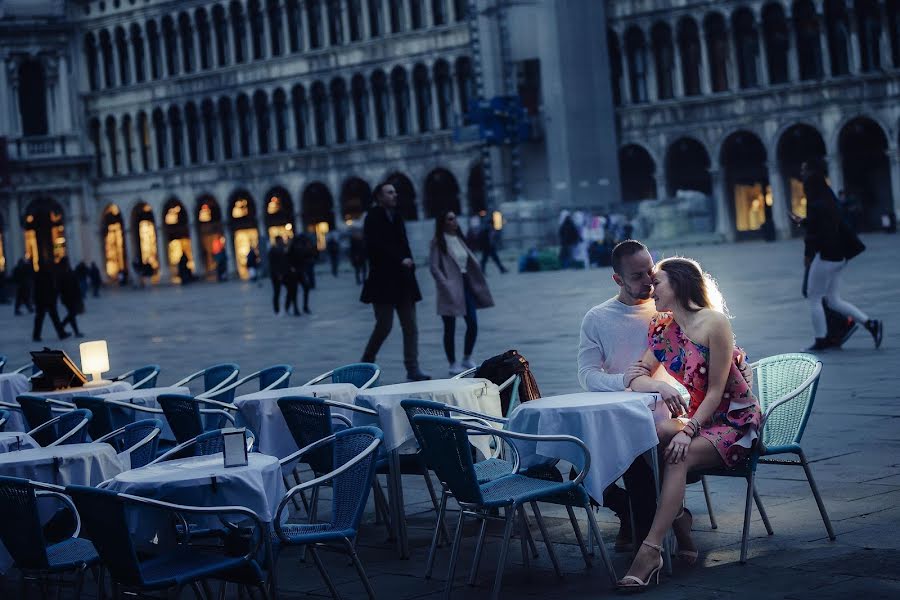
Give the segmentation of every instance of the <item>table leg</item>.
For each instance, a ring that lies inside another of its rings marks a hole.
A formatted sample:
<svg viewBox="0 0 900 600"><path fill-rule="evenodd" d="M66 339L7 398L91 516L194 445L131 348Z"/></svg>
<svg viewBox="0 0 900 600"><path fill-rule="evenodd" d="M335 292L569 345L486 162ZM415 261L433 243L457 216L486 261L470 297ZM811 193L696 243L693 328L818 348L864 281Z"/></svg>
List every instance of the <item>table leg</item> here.
<svg viewBox="0 0 900 600"><path fill-rule="evenodd" d="M400 456L399 449L395 449L390 452L389 475L389 486L392 521L397 539L398 551L401 559L405 559L409 558L409 551L405 515L405 511L402 487L402 478L400 464Z"/></svg>
<svg viewBox="0 0 900 600"><path fill-rule="evenodd" d="M650 461L656 489L657 501L658 505L660 501L661 491L661 482L657 448L655 447L647 451ZM670 530L666 534L665 538L662 545L664 562L667 575L672 575L672 563L670 550L671 542Z"/></svg>

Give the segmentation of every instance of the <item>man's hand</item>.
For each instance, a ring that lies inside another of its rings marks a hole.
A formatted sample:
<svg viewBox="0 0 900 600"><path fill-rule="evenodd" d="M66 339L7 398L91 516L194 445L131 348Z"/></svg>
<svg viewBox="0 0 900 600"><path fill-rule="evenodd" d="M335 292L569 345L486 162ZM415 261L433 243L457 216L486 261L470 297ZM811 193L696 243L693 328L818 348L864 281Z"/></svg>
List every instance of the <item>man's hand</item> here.
<svg viewBox="0 0 900 600"><path fill-rule="evenodd" d="M401 264L405 267L410 269L414 267L414 263L412 259L410 258L404 258L401 262Z"/></svg>
<svg viewBox="0 0 900 600"><path fill-rule="evenodd" d="M651 374L648 368L639 361L628 367L624 373L624 387L628 388L635 379L641 376L650 376Z"/></svg>
<svg viewBox="0 0 900 600"><path fill-rule="evenodd" d="M665 402L671 413L672 417L676 417L687 413L688 405L677 389L664 382L659 382L657 391L660 395L662 400Z"/></svg>

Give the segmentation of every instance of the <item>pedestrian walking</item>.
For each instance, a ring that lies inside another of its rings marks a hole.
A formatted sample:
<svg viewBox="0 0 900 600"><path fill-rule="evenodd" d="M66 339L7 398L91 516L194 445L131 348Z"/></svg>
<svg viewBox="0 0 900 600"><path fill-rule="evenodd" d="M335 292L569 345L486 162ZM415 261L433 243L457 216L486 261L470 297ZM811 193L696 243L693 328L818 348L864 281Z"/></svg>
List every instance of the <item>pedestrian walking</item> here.
<svg viewBox="0 0 900 600"><path fill-rule="evenodd" d="M806 350L817 351L840 346L835 340L828 338L827 322L823 302L824 298L830 308L863 324L872 336L877 349L881 344L884 326L880 320L872 319L857 307L841 298L840 293L841 274L849 261L866 248L842 218L837 199L826 181L827 168L823 158L806 161L801 167L801 176L807 201L807 217L803 218L791 213L791 220L806 228L804 261L809 267L807 294L815 338L814 344Z"/></svg>
<svg viewBox="0 0 900 600"><path fill-rule="evenodd" d="M280 301L281 289L285 282L285 277L289 268L287 252L284 240L281 236L275 238L275 243L269 250L268 256L270 279L272 284L273 298L273 309L276 316L280 314Z"/></svg>
<svg viewBox="0 0 900 600"><path fill-rule="evenodd" d="M223 237L219 237L214 245L214 260L216 267L216 275L218 283L227 281L227 276L228 262L225 242Z"/></svg>
<svg viewBox="0 0 900 600"><path fill-rule="evenodd" d="M476 309L492 307L494 303L483 274L474 255L464 242L455 212L445 211L435 219L435 233L431 244L429 260L431 273L435 281L436 290L437 310L443 321L443 345L449 365L449 375L453 376L476 366L471 357L477 337L477 322ZM455 325L457 316L463 316L466 324L462 362L456 363L455 344Z"/></svg>
<svg viewBox="0 0 900 600"><path fill-rule="evenodd" d="M99 293L102 282L100 271L95 262L92 262L90 267L89 276L93 297L99 297Z"/></svg>
<svg viewBox="0 0 900 600"><path fill-rule="evenodd" d="M558 232L560 245L559 256L559 260L561 268L566 269L573 266L575 251L582 238L569 211L564 210L560 212L559 223L559 230Z"/></svg>
<svg viewBox="0 0 900 600"><path fill-rule="evenodd" d="M354 228L351 232L350 239L350 259L354 270L355 280L357 285L361 285L365 281L367 273L367 259L364 239L362 230L358 228Z"/></svg>
<svg viewBox="0 0 900 600"><path fill-rule="evenodd" d="M296 273L298 283L303 289L303 313L311 313L309 306L310 291L316 287L315 271L314 267L319 255L315 243L314 238L306 234L301 233L293 238L289 252L289 263Z"/></svg>
<svg viewBox="0 0 900 600"><path fill-rule="evenodd" d="M331 271L334 277L337 277L340 258L340 248L339 235L337 231L330 231L326 236L326 251L329 257L331 267Z"/></svg>
<svg viewBox="0 0 900 600"><path fill-rule="evenodd" d="M507 272L507 270L502 263L497 253L497 249L499 245L500 231L494 228L492 223L488 223L482 226L481 235L482 256L481 261L481 271L486 274L486 268L488 260L492 259L502 274Z"/></svg>
<svg viewBox="0 0 900 600"><path fill-rule="evenodd" d="M259 278L259 265L260 261L258 248L256 246L252 246L248 252L246 259L246 267L247 265L249 279L254 282L258 282Z"/></svg>
<svg viewBox="0 0 900 600"><path fill-rule="evenodd" d="M404 362L409 380L419 381L431 378L420 370L418 360L418 341L415 304L422 298L414 273L414 265L403 219L397 210L397 191L391 183L382 183L376 187L374 194L375 205L368 211L364 226L364 238L369 260L369 272L359 300L373 306L375 325L362 356L362 361L374 363L379 350L392 328L394 311L398 315L403 335Z"/></svg>
<svg viewBox="0 0 900 600"><path fill-rule="evenodd" d="M66 308L67 314L61 321L61 326L71 325L73 332L76 337L84 337L79 329L77 321L77 315L84 312L84 304L77 275L70 265L67 257L63 257L56 267L57 273L57 283L59 291L61 303Z"/></svg>
<svg viewBox="0 0 900 600"><path fill-rule="evenodd" d="M29 313L33 313L32 298L32 290L35 274L31 257L25 256L18 262L13 271L13 280L16 286L16 294L14 308L15 315L21 315L20 309L23 305Z"/></svg>
<svg viewBox="0 0 900 600"><path fill-rule="evenodd" d="M78 280L81 293L83 299L86 298L89 286L90 270L84 261L79 261L78 265L75 268L75 272Z"/></svg>
<svg viewBox="0 0 900 600"><path fill-rule="evenodd" d="M298 289L300 281L300 275L296 267L292 264L289 264L283 278L286 295L284 310L284 315L291 314L295 316L300 316L298 301Z"/></svg>
<svg viewBox="0 0 900 600"><path fill-rule="evenodd" d="M42 261L34 278L34 294L35 306L33 336L33 342L41 342L42 327L45 315L49 316L60 340L70 337L63 327L57 311L58 290L53 261Z"/></svg>
<svg viewBox="0 0 900 600"><path fill-rule="evenodd" d="M194 276L189 266L189 261L186 254L182 253L178 263L177 270L180 281L182 286L189 284L194 280Z"/></svg>

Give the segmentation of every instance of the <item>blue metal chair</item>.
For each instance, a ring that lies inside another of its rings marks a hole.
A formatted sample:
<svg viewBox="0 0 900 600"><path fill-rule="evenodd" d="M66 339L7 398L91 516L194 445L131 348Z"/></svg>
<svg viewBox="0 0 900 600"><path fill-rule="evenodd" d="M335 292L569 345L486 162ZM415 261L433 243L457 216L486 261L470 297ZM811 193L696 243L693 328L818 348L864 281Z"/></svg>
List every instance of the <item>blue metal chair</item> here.
<svg viewBox="0 0 900 600"><path fill-rule="evenodd" d="M152 388L156 386L158 376L161 370L159 365L149 364L123 373L118 376L113 378L112 381L121 381L132 378L132 389L141 389Z"/></svg>
<svg viewBox="0 0 900 600"><path fill-rule="evenodd" d="M224 441L221 428L204 432L195 437L167 450L159 456L148 463L153 464L170 460L195 456L206 456L218 453L223 451ZM252 449L256 438L250 430L245 429L245 436L248 452Z"/></svg>
<svg viewBox="0 0 900 600"><path fill-rule="evenodd" d="M88 426L92 418L91 410L81 409L76 409L55 417L27 433L44 447L83 443L87 441ZM38 440L43 440L49 442L45 444Z"/></svg>
<svg viewBox="0 0 900 600"><path fill-rule="evenodd" d="M289 387L293 368L285 364L279 364L257 371L223 387L218 387L214 390L199 394L197 398L216 400L231 409L235 409L231 403L235 394L233 390L257 378L260 391L264 391Z"/></svg>
<svg viewBox="0 0 900 600"><path fill-rule="evenodd" d="M26 424L29 429L35 429L54 418L54 412L58 413L67 412L73 409L74 405L62 401L49 399L39 395L23 394L16 397L16 399L23 415ZM35 440L42 445L46 445L39 440ZM43 433L44 437L49 434Z"/></svg>
<svg viewBox="0 0 900 600"><path fill-rule="evenodd" d="M0 410L0 432L3 432L9 417L9 411L5 410Z"/></svg>
<svg viewBox="0 0 900 600"><path fill-rule="evenodd" d="M2 374L3 370L6 365L8 361L7 356L5 355L0 355L0 374Z"/></svg>
<svg viewBox="0 0 900 600"><path fill-rule="evenodd" d="M25 374L25 372L30 370L29 376L32 377L37 375L41 372L33 362L30 362L10 372L13 374Z"/></svg>
<svg viewBox="0 0 900 600"><path fill-rule="evenodd" d="M109 405L100 397L76 395L71 400L77 408L90 410L93 416L88 427L88 432L92 440L97 440L107 435L115 429L112 414Z"/></svg>
<svg viewBox="0 0 900 600"><path fill-rule="evenodd" d="M616 578L598 527L590 510L588 495L580 484L590 466L590 452L581 440L572 436L562 435L549 436L525 434L500 430L441 416L417 415L413 417L416 424L417 440L428 464L448 487L461 507L460 515L453 543L445 595L450 596L466 516L475 517L482 521L469 583L474 585L480 560L486 526L492 509L505 509L505 527L492 594L494 600L499 597L512 529L518 513L524 532L527 527L524 504L530 504L557 575L561 577L561 571L538 506L537 501L553 501L561 496L572 494L580 498L588 516L589 525L600 543L600 551L610 579L615 584ZM574 480L559 482L533 478L518 474L518 460L515 473L480 485L474 467L468 437L470 433L497 436L510 445L512 440L547 441L574 443L584 452L584 466ZM526 536L522 537L523 559L529 569ZM583 541L576 520L574 524L577 537L583 549Z"/></svg>
<svg viewBox="0 0 900 600"><path fill-rule="evenodd" d="M758 465L767 464L802 466L830 540L836 540L835 533L813 477L809 464L800 442L813 407L818 382L823 365L813 354L791 353L764 358L752 365L759 392L758 397L763 414L758 439L746 463L731 469L713 469L696 472L702 476L723 476L744 478L747 482L740 561L745 564L749 543L749 529L752 506L754 500L768 534L774 533L757 491L755 480ZM717 528L708 494L707 502L712 528ZM792 454L797 456L797 460L774 459L770 456Z"/></svg>
<svg viewBox="0 0 900 600"><path fill-rule="evenodd" d="M0 514L4 515L0 521L0 539L14 561L16 566L23 574L23 597L27 597L27 581L40 581L42 595L46 597L45 585L50 578L62 582L61 575L74 572L76 597L80 597L85 569L98 564L98 555L90 541L78 537L80 528L77 511L69 498L62 493L63 488L12 477L0 477ZM61 503L71 512L75 525L75 531L58 543L48 543L44 535L38 501L42 498L52 498Z"/></svg>
<svg viewBox="0 0 900 600"><path fill-rule="evenodd" d="M330 378L331 383L350 383L361 389L365 389L377 385L381 371L377 364L370 363L354 363L345 365L324 373L308 381L303 385L314 385Z"/></svg>
<svg viewBox="0 0 900 600"><path fill-rule="evenodd" d="M232 363L223 363L211 366L191 374L173 384L173 387L185 386L195 379L202 377L204 387L201 394L209 394L215 392L237 380L239 373L239 365ZM229 403L233 402L234 395L233 390L218 398L219 401Z"/></svg>
<svg viewBox="0 0 900 600"><path fill-rule="evenodd" d="M138 468L149 464L156 456L162 424L158 419L148 419L131 423L94 440L97 443L108 443L120 454L126 453L130 460L130 469Z"/></svg>
<svg viewBox="0 0 900 600"><path fill-rule="evenodd" d="M316 549L331 542L338 542L341 549L349 555L364 585L369 598L374 599L375 594L352 543L358 532L359 524L364 512L369 492L374 482L378 448L384 438L381 430L374 427L357 427L343 430L318 440L281 461L282 465L327 451L331 456L332 470L289 490L280 503L275 519L275 533L281 545L304 546L313 558L315 564L333 597L340 597ZM295 495L306 489L316 488L330 481L333 491L331 518L329 522L302 524L282 524L282 514Z"/></svg>
<svg viewBox="0 0 900 600"><path fill-rule="evenodd" d="M235 420L233 415L226 410L219 408L203 408L204 405L210 404L214 406L220 404L215 401L178 394L161 394L156 398L178 443L184 442L196 437L208 429L218 429L227 422L234 426Z"/></svg>
<svg viewBox="0 0 900 600"><path fill-rule="evenodd" d="M267 531L264 524L256 513L246 508L236 506L214 507L186 506L94 488L79 486L70 486L65 489L72 498L82 519L85 534L93 543L112 580L114 593L171 590L171 597L178 598L183 587L192 586L199 597L204 597L199 582L209 579L228 580L233 577L240 577L243 582L253 581L253 585L262 591L264 597L268 597L264 574L257 559ZM140 555L130 533L130 511L142 509L146 512L170 512L177 518L181 515L226 516L252 522L251 539L245 552L232 555L222 548L213 548L206 544L199 548L190 544L189 537L171 549L148 558Z"/></svg>

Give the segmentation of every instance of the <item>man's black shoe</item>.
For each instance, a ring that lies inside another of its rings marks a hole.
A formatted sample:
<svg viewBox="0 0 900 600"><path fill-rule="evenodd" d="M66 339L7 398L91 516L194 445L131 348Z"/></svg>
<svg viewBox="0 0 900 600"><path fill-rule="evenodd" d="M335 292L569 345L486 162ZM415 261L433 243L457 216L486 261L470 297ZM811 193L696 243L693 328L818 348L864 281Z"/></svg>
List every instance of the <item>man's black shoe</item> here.
<svg viewBox="0 0 900 600"><path fill-rule="evenodd" d="M883 335L883 323L879 320L871 319L866 322L865 327L870 333L872 335L876 350L880 347Z"/></svg>
<svg viewBox="0 0 900 600"><path fill-rule="evenodd" d="M828 350L836 347L834 343L830 342L827 338L815 338L814 344L806 348L805 351L811 352Z"/></svg>
<svg viewBox="0 0 900 600"><path fill-rule="evenodd" d="M412 371L408 371L407 376L408 381L421 381L430 380L431 376L423 373L420 369L416 369Z"/></svg>
<svg viewBox="0 0 900 600"><path fill-rule="evenodd" d="M59 334L59 338L60 340L64 340L70 337L72 335L67 332L63 332Z"/></svg>

